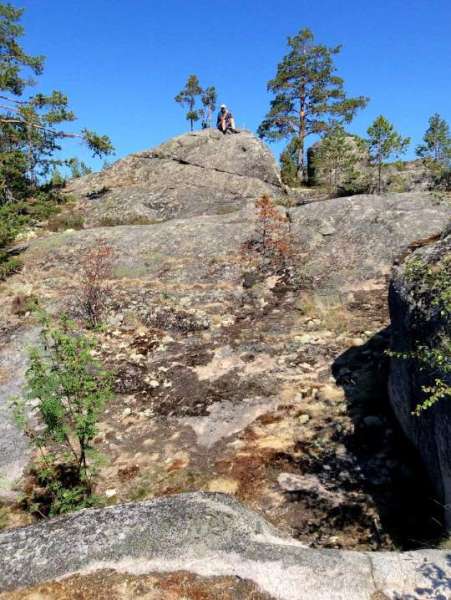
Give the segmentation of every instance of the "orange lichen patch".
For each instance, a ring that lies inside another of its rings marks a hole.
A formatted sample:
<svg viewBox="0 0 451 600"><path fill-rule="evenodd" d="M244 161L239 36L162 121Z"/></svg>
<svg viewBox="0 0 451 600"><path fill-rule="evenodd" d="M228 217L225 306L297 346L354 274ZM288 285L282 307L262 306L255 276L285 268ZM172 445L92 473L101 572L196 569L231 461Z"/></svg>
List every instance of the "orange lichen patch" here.
<svg viewBox="0 0 451 600"><path fill-rule="evenodd" d="M0 600L125 600L131 598L146 600L271 600L270 596L259 591L253 583L233 577L226 577L204 578L185 572L180 572L168 574L153 574L136 576L103 570L89 575L75 575L65 579L34 586L14 592L9 592L0 593Z"/></svg>
<svg viewBox="0 0 451 600"><path fill-rule="evenodd" d="M267 481L267 468L271 464L273 457L273 453L260 452L258 455L247 453L240 453L229 459L220 460L216 464L216 468L219 473L229 478L238 484L236 491L237 497L244 501L253 502L258 498Z"/></svg>

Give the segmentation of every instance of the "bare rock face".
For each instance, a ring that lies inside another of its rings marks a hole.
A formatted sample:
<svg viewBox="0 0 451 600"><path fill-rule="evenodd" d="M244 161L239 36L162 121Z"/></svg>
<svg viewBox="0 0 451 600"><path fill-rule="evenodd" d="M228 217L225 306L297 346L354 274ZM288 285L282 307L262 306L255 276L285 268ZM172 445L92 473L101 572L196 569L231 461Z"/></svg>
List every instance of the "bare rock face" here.
<svg viewBox="0 0 451 600"><path fill-rule="evenodd" d="M270 597L281 600L363 600L385 598L415 598L417 590L431 598L445 597L449 589L449 554L444 551L421 551L402 554L390 553L341 552L334 550L314 550L282 535L262 518L230 497L222 494L193 493L167 497L148 502L120 505L99 510L85 510L66 517L0 534L0 591L17 590L27 598L27 587L77 573L84 575L110 569L123 573L138 574L187 571L204 577L232 576L253 582Z"/></svg>
<svg viewBox="0 0 451 600"><path fill-rule="evenodd" d="M418 192L404 194L362 195L333 199L298 207L290 211L293 224L293 231L299 245L306 253L304 265L305 272L312 277L316 287L334 292L345 292L364 287L368 288L378 279L389 274L394 260L413 243L438 236L446 227L450 217L449 202L436 202L430 193Z"/></svg>
<svg viewBox="0 0 451 600"><path fill-rule="evenodd" d="M395 269L390 288L390 305L393 351L410 356L424 347L439 354L442 358L442 365L450 365L451 316L449 306L451 271L451 233L435 244L421 249L413 253L405 263ZM438 379L446 385L451 386L451 375L437 365L433 357L425 359L421 358L393 358L391 362L390 387L391 403L404 432L418 450L435 486L439 500L445 507L445 517L451 530L451 406L449 396L441 399L434 405L417 416L412 414L418 405L425 401L431 393L423 389L433 386Z"/></svg>
<svg viewBox="0 0 451 600"><path fill-rule="evenodd" d="M249 201L253 201L263 194L269 194L276 197L284 194L276 162L270 150L250 132L245 131L232 135L224 135L214 128L190 133L174 138L154 149L134 154L120 160L106 170L71 181L66 190L80 199L86 199L87 222L91 225L143 224L175 218L185 218L208 214L222 214L242 208Z"/></svg>

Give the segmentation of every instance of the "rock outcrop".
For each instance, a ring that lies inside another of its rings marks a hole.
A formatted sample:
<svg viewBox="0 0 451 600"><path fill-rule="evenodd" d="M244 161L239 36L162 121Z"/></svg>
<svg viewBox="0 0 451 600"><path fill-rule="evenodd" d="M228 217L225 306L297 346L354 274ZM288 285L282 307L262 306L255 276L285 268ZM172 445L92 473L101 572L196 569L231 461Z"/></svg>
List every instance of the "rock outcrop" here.
<svg viewBox="0 0 451 600"><path fill-rule="evenodd" d="M405 433L419 452L436 489L439 501L443 504L448 526L451 530L451 408L449 395L440 399L436 404L417 415L412 414L418 405L424 402L433 392L423 388L433 388L438 380L451 387L450 363L451 331L450 297L451 287L451 234L447 234L441 241L417 250L409 256L408 260L394 270L389 296L393 351L407 356L392 359L390 378L390 398L395 413ZM441 368L440 364L448 370Z"/></svg>
<svg viewBox="0 0 451 600"><path fill-rule="evenodd" d="M115 396L101 420L95 445L109 460L99 467L96 493L117 503L187 491L228 492L260 513L259 517L225 496L194 494L86 512L0 535L0 587L30 586L76 572L86 573L110 568L138 573L189 571L203 577L231 575L250 580L274 598L381 599L382 589L391 599L414 593L415 586L442 591L449 582L445 555L439 552L393 555L312 550L284 537L262 520L264 515L282 530L319 547L381 549L394 548L389 522L379 517L378 501L387 508L400 466L391 429L379 396L371 391L385 361L386 336L377 334L386 327L386 278L394 259L419 241L439 237L449 219L449 206L425 193L340 198L287 209L299 273L308 279L300 290L267 273L244 285L246 263L241 244L255 237L255 199L264 192L286 201L275 163L267 148L247 132L225 137L213 130L182 136L156 149L123 159L104 172L73 181L70 187L86 214L86 227L80 231L46 232L28 244L22 271L6 281L0 290L1 342L0 368L0 478L14 479L28 459L23 437L13 426L6 404L23 385L27 343L33 343L36 324L32 314L18 316L10 308L14 295L30 294L52 313L71 309L79 291L79 258L102 240L111 245L115 255L104 328L93 333L98 343L99 359L114 372ZM371 444L368 454L358 454L361 439ZM356 354L348 361L345 355L351 346Z"/></svg>
<svg viewBox="0 0 451 600"><path fill-rule="evenodd" d="M133 154L117 162L102 172L88 175L71 181L66 191L80 199L86 198L86 218L89 225L142 224L174 218L185 218L208 214L221 214L236 211L265 193L275 197L284 195L276 162L270 150L250 132L244 131L234 135L224 135L214 128L182 135L167 142L154 149Z"/></svg>
<svg viewBox="0 0 451 600"><path fill-rule="evenodd" d="M389 273L394 259L416 241L440 235L449 221L449 208L446 202L434 204L431 196L425 193L410 194L362 195L334 199L293 208L289 212L294 246L301 256L300 270L311 278L316 289L343 294L364 287L368 288ZM243 210L220 215L204 215L193 218L181 218L146 226L102 227L58 234L30 245L29 258L69 266L77 263L81 251L98 237L104 239L115 248L117 256L116 275L138 275L154 277L163 272L164 279L190 280L194 277L204 280L211 276L211 262L226 261L239 255L241 244L252 235L255 225L255 208L249 206ZM229 277L236 276L236 271L228 270Z"/></svg>
<svg viewBox="0 0 451 600"><path fill-rule="evenodd" d="M314 550L281 535L263 519L225 494L179 494L149 502L124 505L98 510L87 510L48 522L0 534L0 591L21 590L24 595L30 586L77 573L86 574L107 570L138 574L185 571L207 577L233 576L252 581L272 598L282 600L374 600L390 598L416 598L417 593L429 598L445 598L450 589L449 568L449 553L442 551L421 551L402 554L388 553L340 552L330 550ZM6 600L8 595L0 595Z"/></svg>
<svg viewBox="0 0 451 600"><path fill-rule="evenodd" d="M379 195L358 195L309 204L290 210L294 234L299 248L304 252L303 268L306 274L312 277L316 288L324 290L330 289L332 293L344 293L364 287L368 288L389 273L394 259L412 243L419 240L440 235L446 227L450 217L449 204L445 201L438 203L427 193L392 194Z"/></svg>

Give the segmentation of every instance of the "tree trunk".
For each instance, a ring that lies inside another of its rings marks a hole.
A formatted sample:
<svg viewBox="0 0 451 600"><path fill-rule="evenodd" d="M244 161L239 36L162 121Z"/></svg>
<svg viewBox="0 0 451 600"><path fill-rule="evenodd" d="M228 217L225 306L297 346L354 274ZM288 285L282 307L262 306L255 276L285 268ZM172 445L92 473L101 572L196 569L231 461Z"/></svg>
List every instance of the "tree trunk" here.
<svg viewBox="0 0 451 600"><path fill-rule="evenodd" d="M306 178L305 162L304 158L305 140L306 133L305 128L305 101L304 90L302 87L300 103L299 124L299 142L298 163L297 176L300 182L303 184Z"/></svg>
<svg viewBox="0 0 451 600"><path fill-rule="evenodd" d="M380 195L382 188L381 174L382 172L382 164L380 161L378 164L378 192Z"/></svg>

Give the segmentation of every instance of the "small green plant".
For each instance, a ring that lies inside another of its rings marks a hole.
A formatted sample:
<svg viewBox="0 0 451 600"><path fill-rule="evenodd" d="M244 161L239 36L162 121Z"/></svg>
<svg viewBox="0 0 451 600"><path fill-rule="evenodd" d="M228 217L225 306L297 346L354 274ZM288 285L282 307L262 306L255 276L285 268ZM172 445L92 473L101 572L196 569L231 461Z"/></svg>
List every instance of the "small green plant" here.
<svg viewBox="0 0 451 600"><path fill-rule="evenodd" d="M96 345L91 339L81 334L78 327L64 316L56 321L41 313L42 330L39 345L30 350L30 365L26 374L27 391L25 399L38 401L38 422L33 422L28 418L24 400L14 400L14 408L17 421L31 441L37 452L32 472L40 493L29 493L28 506L31 511L39 514L52 515L91 505L96 501L93 492L93 481L96 474L93 441L98 432L97 423L106 402L112 398L111 374L91 355Z"/></svg>
<svg viewBox="0 0 451 600"><path fill-rule="evenodd" d="M418 416L424 411L430 408L439 401L446 398L451 399L451 387L446 380L447 376L451 374L451 342L449 338L441 338L436 347L432 348L424 345L418 346L413 351L405 353L389 352L392 357L410 360L414 360L419 366L420 370L436 373L432 383L422 387L422 391L427 395L426 399L422 402L418 404L412 414Z"/></svg>
<svg viewBox="0 0 451 600"><path fill-rule="evenodd" d="M432 311L446 320L450 319L451 309L451 256L447 255L436 264L429 264L418 258L414 258L407 262L405 269L405 276L407 281L412 287L417 312L425 314ZM451 399L451 387L449 383L449 377L451 373L451 338L446 333L437 336L429 341L429 345L419 344L412 350L408 352L388 352L392 357L415 361L421 371L426 371L432 374L432 383L423 386L422 390L427 396L425 400L417 405L412 414L418 416L424 411L430 408L442 399Z"/></svg>

